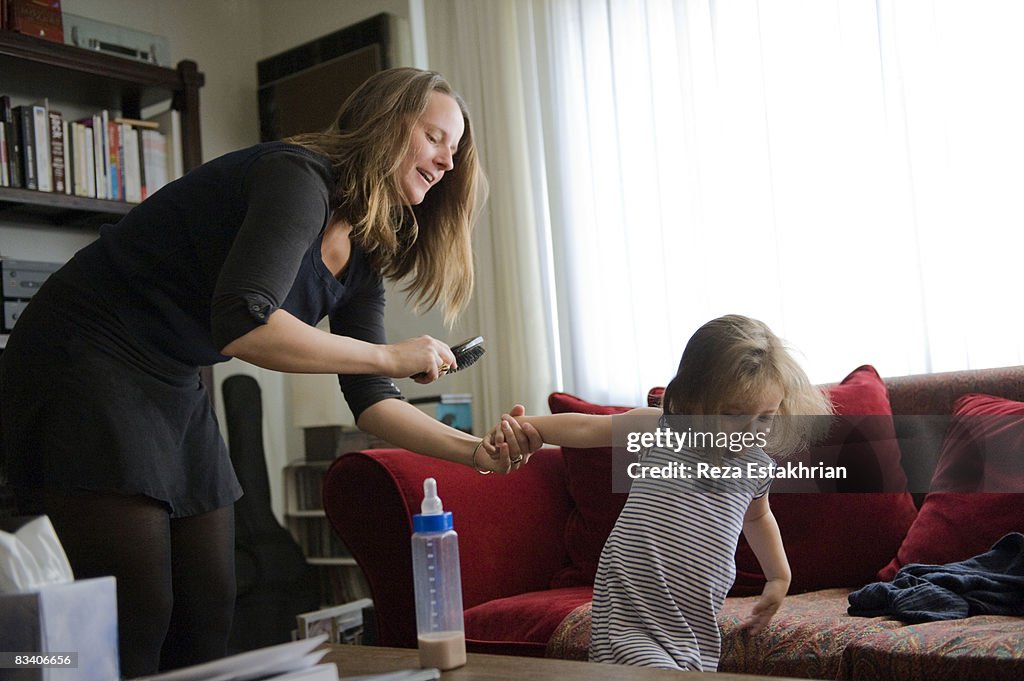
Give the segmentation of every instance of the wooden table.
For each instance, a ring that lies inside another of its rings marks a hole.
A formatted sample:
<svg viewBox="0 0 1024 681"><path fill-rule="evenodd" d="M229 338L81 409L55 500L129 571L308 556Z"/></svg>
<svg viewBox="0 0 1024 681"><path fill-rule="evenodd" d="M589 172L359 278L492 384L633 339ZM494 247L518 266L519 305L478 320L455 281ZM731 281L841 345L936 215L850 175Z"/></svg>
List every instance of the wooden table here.
<svg viewBox="0 0 1024 681"><path fill-rule="evenodd" d="M666 681L674 679L702 677L713 678L717 681L747 681L770 678L774 681L785 681L777 677L765 677L740 674L707 674L699 672L684 672L540 658L479 654L469 654L466 666L442 673L442 681ZM329 651L322 662L335 662L342 680L349 676L389 672L419 667L418 651L413 649L327 644Z"/></svg>

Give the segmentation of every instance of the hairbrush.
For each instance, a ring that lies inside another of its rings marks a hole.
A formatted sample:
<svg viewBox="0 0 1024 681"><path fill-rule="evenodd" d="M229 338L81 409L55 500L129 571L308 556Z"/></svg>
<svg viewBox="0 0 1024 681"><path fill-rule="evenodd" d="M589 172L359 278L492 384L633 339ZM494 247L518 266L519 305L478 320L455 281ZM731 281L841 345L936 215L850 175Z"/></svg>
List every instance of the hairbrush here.
<svg viewBox="0 0 1024 681"><path fill-rule="evenodd" d="M462 369L469 367L482 357L485 352L483 345L484 340L482 336L476 336L450 348L455 358L456 365L445 369L444 373L453 373ZM412 376L413 379L422 378L426 376L426 372L421 372Z"/></svg>

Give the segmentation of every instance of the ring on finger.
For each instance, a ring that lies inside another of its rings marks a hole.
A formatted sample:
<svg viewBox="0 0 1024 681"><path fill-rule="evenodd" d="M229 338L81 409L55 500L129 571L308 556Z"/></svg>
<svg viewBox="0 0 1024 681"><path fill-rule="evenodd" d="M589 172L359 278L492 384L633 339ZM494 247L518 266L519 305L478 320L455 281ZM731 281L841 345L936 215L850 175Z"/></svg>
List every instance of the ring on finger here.
<svg viewBox="0 0 1024 681"><path fill-rule="evenodd" d="M442 363L439 367L439 373L442 374L447 373L450 369L450 365L446 363Z"/></svg>
<svg viewBox="0 0 1024 681"><path fill-rule="evenodd" d="M514 464L518 464L522 462L524 457L520 456L514 459L510 459L510 463L514 465Z"/></svg>

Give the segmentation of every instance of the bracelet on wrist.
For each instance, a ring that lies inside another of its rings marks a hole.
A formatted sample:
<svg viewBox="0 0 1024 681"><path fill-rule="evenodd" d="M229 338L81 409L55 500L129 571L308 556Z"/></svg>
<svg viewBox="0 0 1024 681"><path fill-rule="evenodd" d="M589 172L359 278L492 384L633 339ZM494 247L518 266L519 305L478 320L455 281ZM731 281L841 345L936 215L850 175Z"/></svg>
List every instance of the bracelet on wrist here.
<svg viewBox="0 0 1024 681"><path fill-rule="evenodd" d="M484 443L482 438L479 443L477 443L471 455L471 462L475 470L482 475L488 475L494 472L493 471L480 468L477 463L476 458L477 453Z"/></svg>

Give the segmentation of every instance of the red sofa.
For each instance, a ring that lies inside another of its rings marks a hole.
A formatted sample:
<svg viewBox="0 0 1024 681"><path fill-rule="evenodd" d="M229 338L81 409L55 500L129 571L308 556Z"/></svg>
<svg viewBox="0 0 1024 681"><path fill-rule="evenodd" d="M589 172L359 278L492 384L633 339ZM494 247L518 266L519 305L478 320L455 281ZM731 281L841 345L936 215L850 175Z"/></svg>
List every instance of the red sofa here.
<svg viewBox="0 0 1024 681"><path fill-rule="evenodd" d="M880 492L787 494L777 479L771 497L794 573L790 596L767 629L753 638L739 629L764 581L751 552L742 541L737 551L737 580L719 620L724 634L720 671L829 679L1024 678L1024 618L989 615L912 625L887 617L852 617L846 613L848 593L871 582L892 577L901 565L912 562L945 563L982 553L1005 533L1024 530L1024 493L922 493L946 471L964 469L960 460L977 452L948 434L952 417L1005 413L997 433L977 432L973 435L1019 452L1024 463L1024 366L883 379L865 365L829 389L840 413L872 415L833 442L838 456L873 462L864 475L877 476ZM324 480L324 508L333 527L364 571L375 603L380 645L415 647L416 639L409 542L412 514L418 512L424 477L435 476L446 510L452 510L460 540L467 644L469 651L585 659L589 635L592 580L600 550L626 496L611 493L611 450L552 449L537 452L526 467L512 476L482 476L468 467L434 460L402 450L370 450L345 454L335 461ZM549 399L552 410L613 413L626 407L596 405L558 392Z"/></svg>

